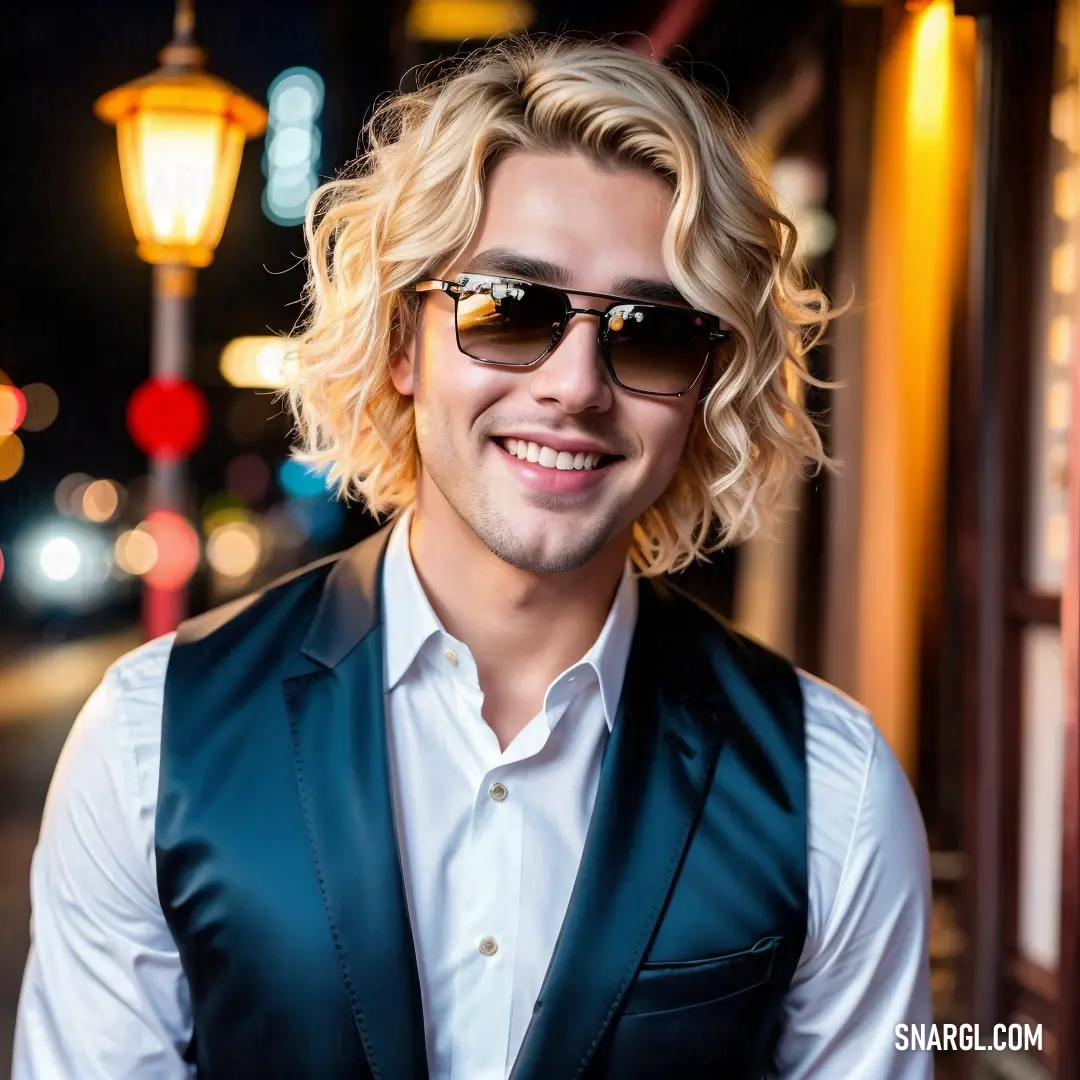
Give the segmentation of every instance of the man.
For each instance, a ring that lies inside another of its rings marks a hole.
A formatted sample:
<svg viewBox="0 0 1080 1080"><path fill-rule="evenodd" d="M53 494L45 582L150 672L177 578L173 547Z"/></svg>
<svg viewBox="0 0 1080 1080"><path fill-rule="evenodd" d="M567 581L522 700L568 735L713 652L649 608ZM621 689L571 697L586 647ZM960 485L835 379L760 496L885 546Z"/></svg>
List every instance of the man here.
<svg viewBox="0 0 1080 1080"><path fill-rule="evenodd" d="M611 45L519 40L477 55L447 79L383 104L362 166L326 188L309 216L310 314L292 397L306 459L393 524L367 541L144 646L115 664L79 716L56 769L32 870L33 938L18 1018L14 1078L355 1078L456 1080L610 1078L929 1078L929 1059L893 1051L895 1024L928 1021L928 871L922 822L906 779L864 710L723 625L663 578L711 549L746 536L795 468L824 461L818 436L786 380L805 374L801 355L828 318L822 294L799 284L791 226L780 216L722 107L673 72Z"/></svg>

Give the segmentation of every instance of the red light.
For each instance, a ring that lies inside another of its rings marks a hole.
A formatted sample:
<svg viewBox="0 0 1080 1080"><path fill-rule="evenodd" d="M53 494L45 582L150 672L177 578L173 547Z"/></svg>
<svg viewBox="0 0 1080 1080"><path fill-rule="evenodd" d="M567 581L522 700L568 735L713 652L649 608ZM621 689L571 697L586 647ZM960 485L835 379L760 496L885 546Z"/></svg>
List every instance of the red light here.
<svg viewBox="0 0 1080 1080"><path fill-rule="evenodd" d="M17 388L11 385L0 385L0 437L12 434L18 429L25 419L27 408L25 395Z"/></svg>
<svg viewBox="0 0 1080 1080"><path fill-rule="evenodd" d="M129 401L127 411L127 427L135 444L149 457L168 460L182 459L192 453L204 440L208 426L208 405L204 394L191 382L181 379L166 379L153 377L138 387Z"/></svg>
<svg viewBox="0 0 1080 1080"><path fill-rule="evenodd" d="M198 566L200 557L200 544L198 536L190 523L181 515L173 511L159 510L149 514L142 527L155 541L158 553L156 562L144 576L143 580L155 588L166 590L180 589L188 582Z"/></svg>

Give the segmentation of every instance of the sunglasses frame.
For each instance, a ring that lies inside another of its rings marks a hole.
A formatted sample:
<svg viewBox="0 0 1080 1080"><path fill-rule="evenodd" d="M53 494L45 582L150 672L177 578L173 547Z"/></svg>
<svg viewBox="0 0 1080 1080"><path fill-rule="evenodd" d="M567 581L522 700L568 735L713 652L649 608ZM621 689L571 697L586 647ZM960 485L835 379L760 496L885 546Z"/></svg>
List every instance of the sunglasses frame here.
<svg viewBox="0 0 1080 1080"><path fill-rule="evenodd" d="M463 274L455 281L433 278L418 282L413 288L418 293L441 291L453 297L455 309L455 336L459 351L479 363L521 370L531 370L541 364L560 344L574 315L589 315L598 319L597 345L606 368L615 385L629 392L648 396L681 397L693 390L705 371L717 344L730 339L734 332L721 329L716 315L680 305L638 301L609 294L591 292L586 295L613 302L605 309L577 308L572 305L567 291L551 285L498 275ZM628 386L620 381L615 371L608 343L610 317L621 307L657 309L682 312L702 318L709 326L709 343L701 364L689 386L680 391L657 391ZM522 364L512 364L474 355L466 351L461 344L457 305L463 291L483 292L473 287L477 285L525 286L542 289L561 295L564 303L564 314L558 329L547 348L532 361Z"/></svg>

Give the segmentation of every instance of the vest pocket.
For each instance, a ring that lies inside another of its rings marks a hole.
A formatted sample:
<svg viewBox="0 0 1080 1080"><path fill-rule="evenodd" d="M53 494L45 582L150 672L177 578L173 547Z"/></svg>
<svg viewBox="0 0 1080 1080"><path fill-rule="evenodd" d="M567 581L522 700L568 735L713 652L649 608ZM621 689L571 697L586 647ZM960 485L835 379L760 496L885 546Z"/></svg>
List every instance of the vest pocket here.
<svg viewBox="0 0 1080 1080"><path fill-rule="evenodd" d="M716 957L699 960L662 963L647 962L642 965L628 992L621 1015L637 1016L711 1003L752 989L769 980L781 937L776 936L763 939L749 949Z"/></svg>

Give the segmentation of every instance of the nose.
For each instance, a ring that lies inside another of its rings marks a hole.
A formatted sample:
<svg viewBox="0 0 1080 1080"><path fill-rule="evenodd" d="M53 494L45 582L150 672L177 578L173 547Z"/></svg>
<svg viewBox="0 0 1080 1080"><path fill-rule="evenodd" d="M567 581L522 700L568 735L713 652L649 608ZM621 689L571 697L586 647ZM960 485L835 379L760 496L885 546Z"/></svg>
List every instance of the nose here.
<svg viewBox="0 0 1080 1080"><path fill-rule="evenodd" d="M538 403L553 405L570 414L607 411L613 400L613 387L598 347L598 319L592 314L575 314L571 319L560 341L533 374L530 387L532 395Z"/></svg>

